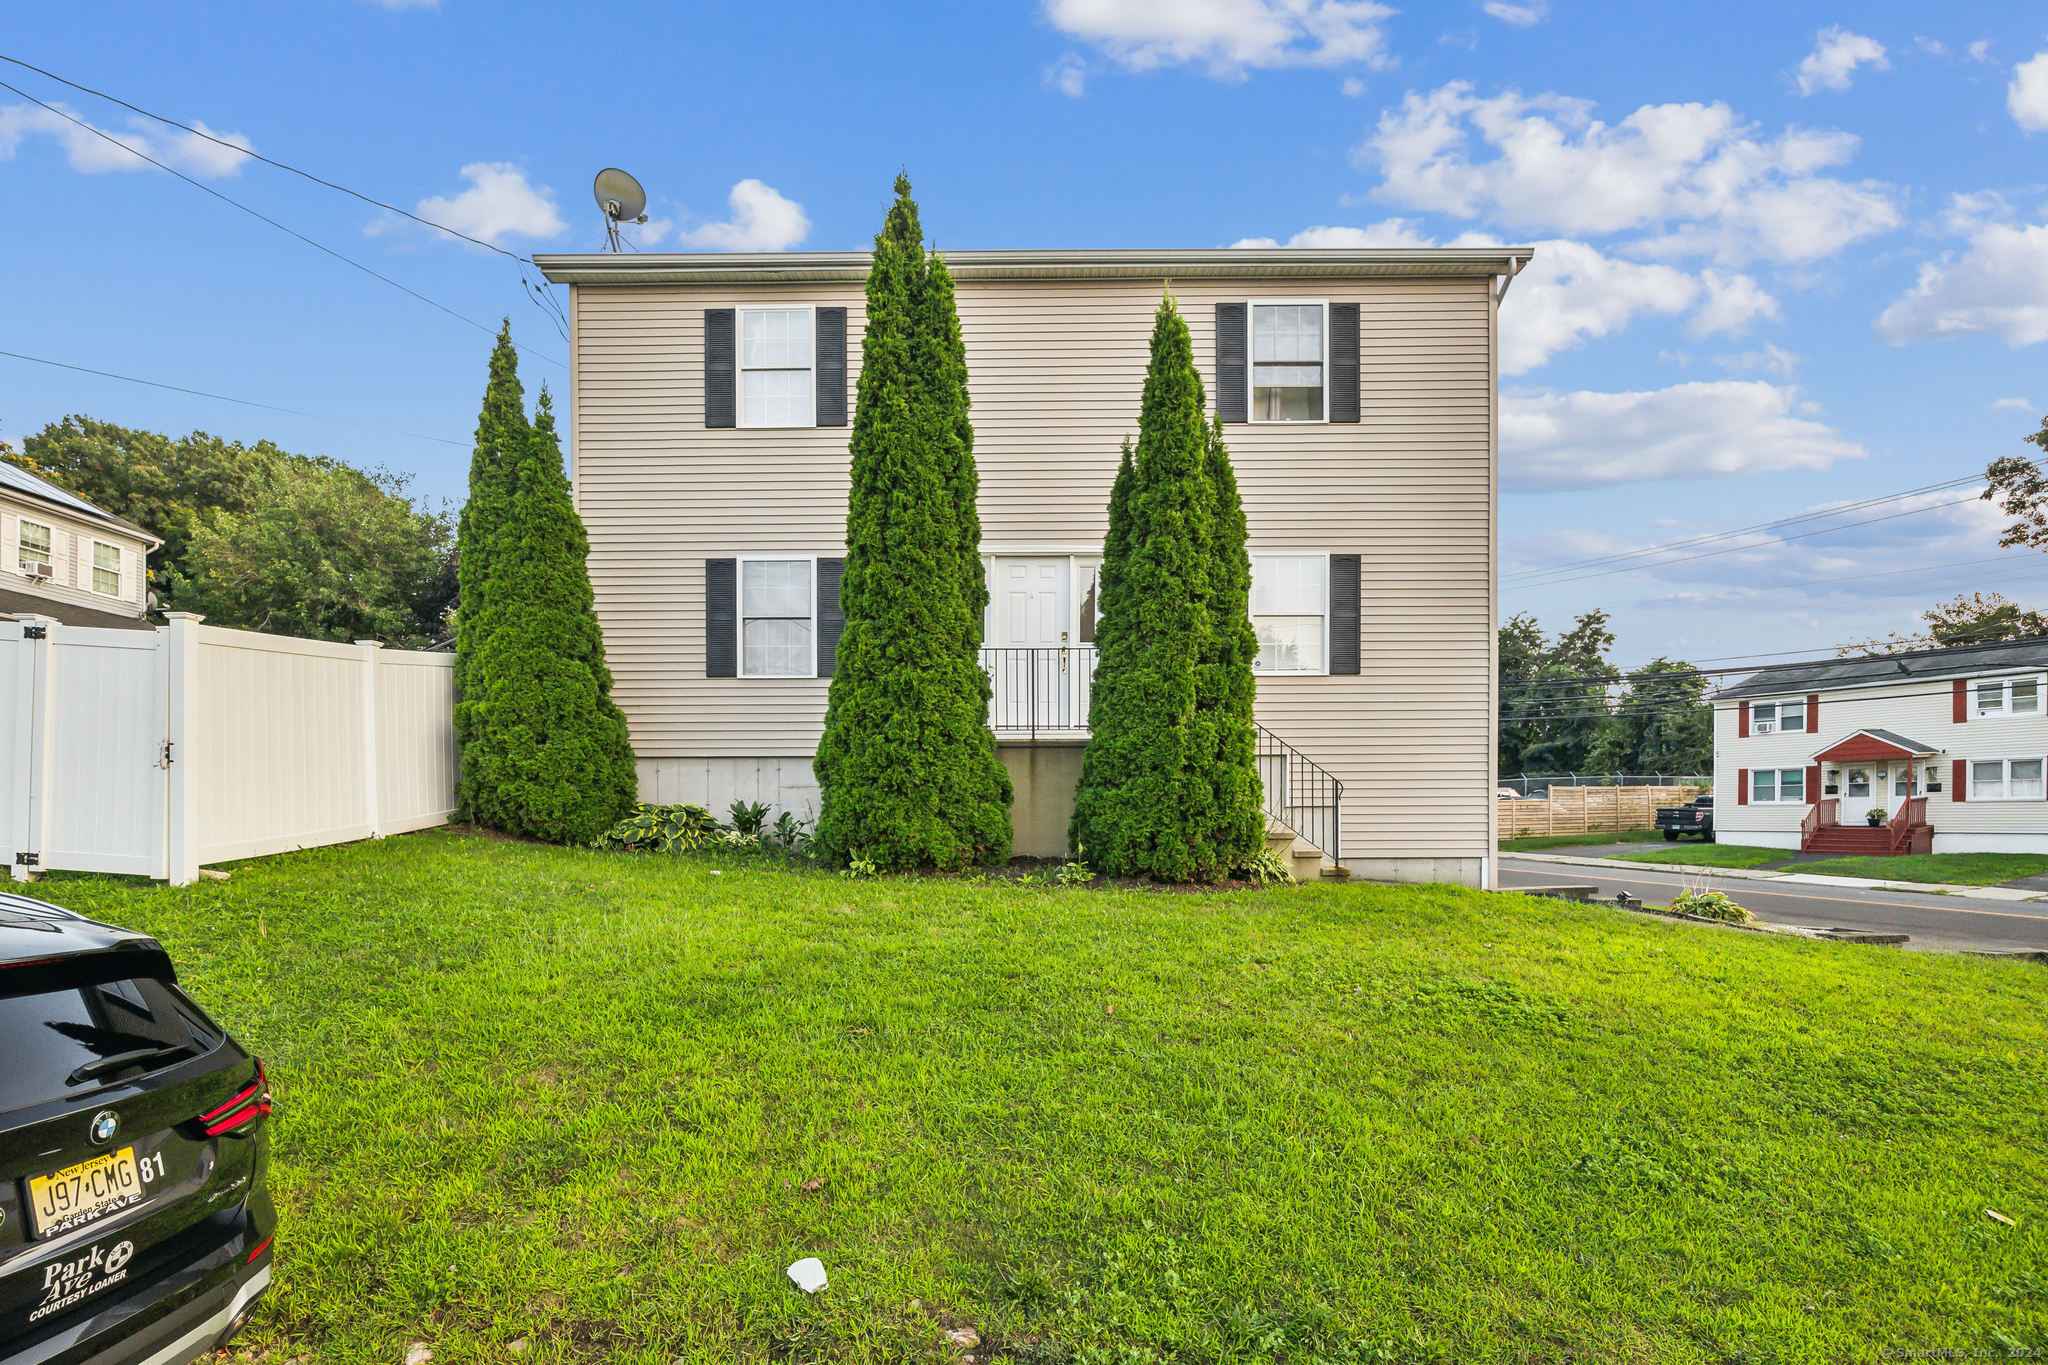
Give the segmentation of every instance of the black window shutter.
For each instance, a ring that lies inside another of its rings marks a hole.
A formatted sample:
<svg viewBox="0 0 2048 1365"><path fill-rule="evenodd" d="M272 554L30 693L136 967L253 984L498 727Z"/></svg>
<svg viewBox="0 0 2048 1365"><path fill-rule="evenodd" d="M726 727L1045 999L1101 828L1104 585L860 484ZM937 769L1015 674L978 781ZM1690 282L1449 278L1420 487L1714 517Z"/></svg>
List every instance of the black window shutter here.
<svg viewBox="0 0 2048 1365"><path fill-rule="evenodd" d="M704 423L707 428L730 428L736 426L736 310L729 308L704 310L705 338L705 370Z"/></svg>
<svg viewBox="0 0 2048 1365"><path fill-rule="evenodd" d="M1329 420L1334 423L1356 423L1360 421L1360 306L1356 302L1330 304L1330 375Z"/></svg>
<svg viewBox="0 0 2048 1365"><path fill-rule="evenodd" d="M816 426L825 427L847 426L847 309L843 307L821 307L816 310L815 336L816 356Z"/></svg>
<svg viewBox="0 0 2048 1365"><path fill-rule="evenodd" d="M837 558L822 558L817 561L817 676L830 678L835 672L837 647L844 627L844 619L840 603L840 589L844 560Z"/></svg>
<svg viewBox="0 0 2048 1365"><path fill-rule="evenodd" d="M732 558L705 560L706 610L705 664L707 677L737 677L737 560Z"/></svg>
<svg viewBox="0 0 2048 1365"><path fill-rule="evenodd" d="M1329 608L1330 612L1330 649L1329 670L1331 674L1357 675L1360 671L1361 598L1361 556L1357 554L1332 554L1330 560Z"/></svg>
<svg viewBox="0 0 2048 1365"><path fill-rule="evenodd" d="M1247 303L1217 303L1215 313L1216 388L1216 410L1222 421L1229 423L1243 423L1248 420L1247 361L1248 342L1247 319Z"/></svg>

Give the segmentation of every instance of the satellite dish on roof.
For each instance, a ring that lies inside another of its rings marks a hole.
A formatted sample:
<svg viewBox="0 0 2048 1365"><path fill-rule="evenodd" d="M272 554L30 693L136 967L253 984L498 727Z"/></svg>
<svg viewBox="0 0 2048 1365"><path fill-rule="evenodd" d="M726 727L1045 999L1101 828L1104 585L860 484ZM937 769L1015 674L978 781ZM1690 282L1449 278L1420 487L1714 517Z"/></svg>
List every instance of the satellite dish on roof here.
<svg viewBox="0 0 2048 1365"><path fill-rule="evenodd" d="M607 168L600 171L594 180L593 189L595 200L605 216L608 241L613 252L621 250L617 224L626 221L645 223L646 193L634 176L621 169Z"/></svg>

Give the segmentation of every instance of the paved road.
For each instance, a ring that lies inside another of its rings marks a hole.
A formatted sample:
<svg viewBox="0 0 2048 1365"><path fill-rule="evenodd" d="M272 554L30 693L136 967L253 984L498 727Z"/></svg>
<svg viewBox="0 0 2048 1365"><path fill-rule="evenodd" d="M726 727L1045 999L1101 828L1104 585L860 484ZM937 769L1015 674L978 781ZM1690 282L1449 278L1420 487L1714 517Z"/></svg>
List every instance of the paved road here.
<svg viewBox="0 0 2048 1365"><path fill-rule="evenodd" d="M2048 902L2002 902L1938 895L1726 878L1716 885L1765 922L1813 928L1839 927L1909 933L1909 948L1993 951L2048 950ZM1681 874L1634 868L1612 871L1605 867L1532 862L1505 853L1500 860L1501 889L1543 884L1596 884L1603 900L1622 890L1653 904L1667 904L1682 888Z"/></svg>

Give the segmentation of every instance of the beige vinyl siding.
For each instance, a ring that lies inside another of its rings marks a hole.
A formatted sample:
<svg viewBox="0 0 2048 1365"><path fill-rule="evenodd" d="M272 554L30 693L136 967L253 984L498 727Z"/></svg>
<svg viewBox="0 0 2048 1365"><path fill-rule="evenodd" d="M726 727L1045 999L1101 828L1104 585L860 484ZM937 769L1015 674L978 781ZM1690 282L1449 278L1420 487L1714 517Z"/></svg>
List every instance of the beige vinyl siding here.
<svg viewBox="0 0 2048 1365"><path fill-rule="evenodd" d="M1346 857L1478 858L1491 856L1493 580L1492 299L1484 277L1298 282L1278 291L1270 280L1176 286L1205 383L1213 386L1214 304L1270 296L1361 303L1361 422L1357 424L1233 425L1226 429L1255 549L1362 555L1361 673L1355 677L1261 677L1258 710L1262 723L1345 782ZM703 309L785 303L848 307L850 391L858 375L864 303L858 285L575 285L572 422L578 503L591 536L591 571L617 691L641 759L803 757L814 751L830 681L704 678L703 560L742 553L834 554L843 541L850 429L703 428ZM1086 550L1101 543L1120 439L1135 432L1159 281L961 282L957 294L971 377L984 551Z"/></svg>

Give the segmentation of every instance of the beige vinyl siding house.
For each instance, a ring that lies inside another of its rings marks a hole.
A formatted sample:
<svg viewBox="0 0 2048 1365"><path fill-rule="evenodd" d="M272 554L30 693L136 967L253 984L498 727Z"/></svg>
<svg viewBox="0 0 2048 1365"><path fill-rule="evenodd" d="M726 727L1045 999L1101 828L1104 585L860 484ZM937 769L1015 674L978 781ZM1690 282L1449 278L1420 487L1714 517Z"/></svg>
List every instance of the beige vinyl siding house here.
<svg viewBox="0 0 2048 1365"><path fill-rule="evenodd" d="M1000 750L1020 781L1019 852L1063 853L1066 808L1043 797L1044 775L1067 771L1083 738L1093 591L1120 442L1135 431L1154 312L1170 280L1214 404L1218 401L1217 305L1239 306L1253 355L1248 411L1225 428L1250 527L1264 656L1256 716L1275 738L1341 782L1341 860L1358 876L1484 884L1492 876L1495 691L1497 295L1527 249L1404 251L1265 250L950 253L970 371L983 541L992 597L987 628ZM804 370L803 347L778 349L785 319L749 322L751 309L800 316L811 330L845 312L845 410L850 423L859 368L866 253L540 257L549 279L571 285L572 371L569 417L575 497L591 538L591 575L619 701L630 720L645 798L724 805L739 797L803 812L817 803L810 767L830 686L826 676L750 676L749 652L805 632L816 649L844 545L850 425L755 425L753 415L788 416L787 392L840 386L814 347L808 376L750 376L751 368ZM736 401L707 397L707 339L734 348ZM1348 314L1357 307L1355 421L1345 410L1349 357L1331 354ZM1322 399L1262 393L1258 375L1319 381ZM801 562L809 597L766 582ZM1307 420L1261 421L1260 399L1277 414L1290 402ZM771 613L809 611L808 618L750 617L749 598ZM1336 669L1355 630L1355 673ZM1285 372L1258 369L1266 352L1290 364ZM733 653L729 677L709 658Z"/></svg>
<svg viewBox="0 0 2048 1365"><path fill-rule="evenodd" d="M99 509L43 478L0 462L0 620L39 615L82 627L147 628L147 554L162 542L143 529Z"/></svg>
<svg viewBox="0 0 2048 1365"><path fill-rule="evenodd" d="M2048 852L2048 640L1955 648L1866 660L1845 660L1767 670L1730 687L1716 699L1716 832L1724 842L1792 849L1879 853L1884 831L1869 829L1868 813L1880 810L1889 824L1909 801L1929 852Z"/></svg>

